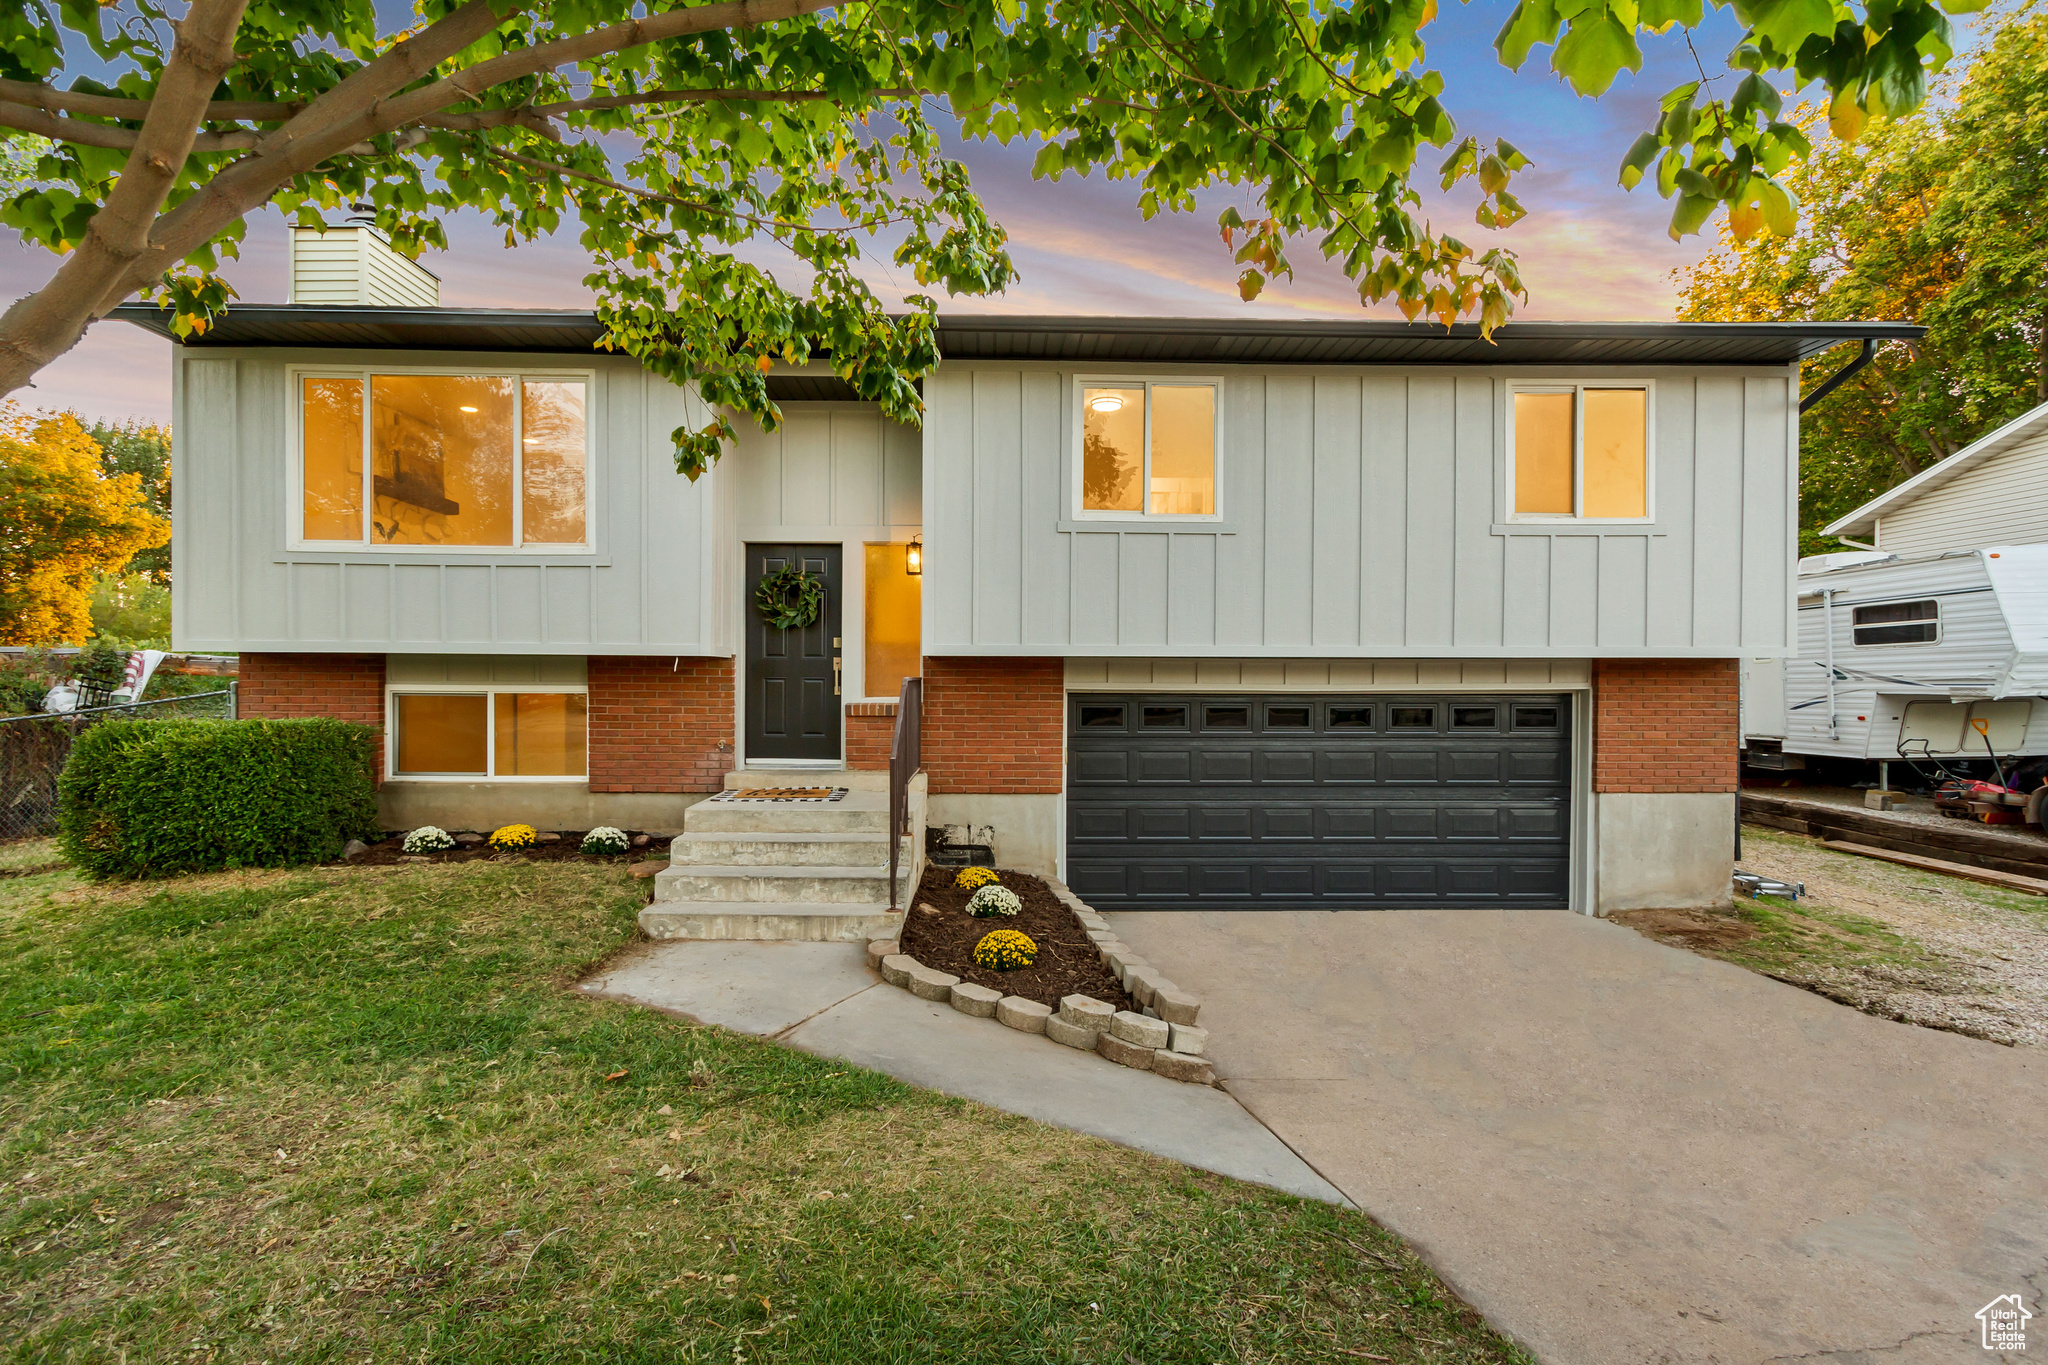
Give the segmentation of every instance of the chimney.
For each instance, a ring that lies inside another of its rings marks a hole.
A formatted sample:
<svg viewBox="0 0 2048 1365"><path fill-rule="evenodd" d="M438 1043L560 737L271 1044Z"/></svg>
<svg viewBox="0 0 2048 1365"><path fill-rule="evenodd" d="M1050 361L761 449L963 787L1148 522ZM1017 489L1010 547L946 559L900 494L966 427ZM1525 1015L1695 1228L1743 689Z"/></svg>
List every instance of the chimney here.
<svg viewBox="0 0 2048 1365"><path fill-rule="evenodd" d="M369 226L350 224L318 229L294 226L289 229L290 302L296 305L434 308L439 306L439 279L433 273L396 251L385 236Z"/></svg>

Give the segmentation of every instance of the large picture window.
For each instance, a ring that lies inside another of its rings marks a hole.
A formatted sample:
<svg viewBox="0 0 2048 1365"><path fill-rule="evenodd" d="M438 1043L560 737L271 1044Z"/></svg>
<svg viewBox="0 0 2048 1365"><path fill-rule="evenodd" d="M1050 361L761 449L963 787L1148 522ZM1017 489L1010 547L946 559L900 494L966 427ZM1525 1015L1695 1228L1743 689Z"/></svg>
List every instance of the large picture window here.
<svg viewBox="0 0 2048 1365"><path fill-rule="evenodd" d="M1078 510L1083 517L1131 518L1216 515L1218 385L1204 381L1159 380L1155 381L1083 381L1080 385L1080 484Z"/></svg>
<svg viewBox="0 0 2048 1365"><path fill-rule="evenodd" d="M589 464L586 379L508 374L324 373L299 376L301 538L308 542L347 543L378 547L579 548L589 543L585 500Z"/></svg>
<svg viewBox="0 0 2048 1365"><path fill-rule="evenodd" d="M587 777L587 695L584 691L479 689L395 690L391 695L391 776L400 778L543 779Z"/></svg>
<svg viewBox="0 0 2048 1365"><path fill-rule="evenodd" d="M1511 395L1511 500L1514 516L1527 519L1645 520L1651 517L1650 393L1646 384L1563 384L1515 387Z"/></svg>

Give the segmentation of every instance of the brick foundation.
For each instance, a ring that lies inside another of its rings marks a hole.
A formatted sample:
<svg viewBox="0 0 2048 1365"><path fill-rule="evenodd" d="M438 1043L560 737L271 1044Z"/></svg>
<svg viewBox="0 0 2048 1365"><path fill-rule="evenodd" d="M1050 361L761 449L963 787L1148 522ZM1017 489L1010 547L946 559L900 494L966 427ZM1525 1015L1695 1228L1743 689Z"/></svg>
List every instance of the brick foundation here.
<svg viewBox="0 0 2048 1365"><path fill-rule="evenodd" d="M889 766L898 702L860 702L847 704L844 710L844 754L846 767L853 770L887 770Z"/></svg>
<svg viewBox="0 0 2048 1365"><path fill-rule="evenodd" d="M1593 678L1594 743L1593 782L1595 791L1645 793L1715 793L1736 791L1739 741L1739 676L1737 660L1596 659Z"/></svg>
<svg viewBox="0 0 2048 1365"><path fill-rule="evenodd" d="M383 770L383 745L385 658L380 654L245 653L240 656L237 677L237 715L243 718L266 719L329 717L372 726L378 733L376 772L380 781Z"/></svg>
<svg viewBox="0 0 2048 1365"><path fill-rule="evenodd" d="M733 765L734 703L734 665L731 659L618 656L592 656L587 660L589 696L589 787L594 792L638 792L665 793L717 791Z"/></svg>
<svg viewBox="0 0 2048 1365"><path fill-rule="evenodd" d="M1057 658L927 658L924 664L922 755L931 793L1029 794L1063 792L1065 723L1064 660Z"/></svg>

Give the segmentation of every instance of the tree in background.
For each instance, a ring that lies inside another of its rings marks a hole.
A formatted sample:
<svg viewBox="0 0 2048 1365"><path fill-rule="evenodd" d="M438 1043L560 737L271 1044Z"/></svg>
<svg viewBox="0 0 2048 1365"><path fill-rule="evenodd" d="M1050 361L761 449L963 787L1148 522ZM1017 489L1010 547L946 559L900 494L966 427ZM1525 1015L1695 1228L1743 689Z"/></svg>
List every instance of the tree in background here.
<svg viewBox="0 0 2048 1365"><path fill-rule="evenodd" d="M121 301L140 294L171 306L181 335L205 328L232 292L215 271L243 238L247 214L269 203L308 226L335 212L364 216L407 253L445 244L444 218L466 208L489 214L514 243L578 222L606 344L770 428L781 420L763 373L822 354L857 393L900 421L920 418L916 381L934 362L935 293L989 295L1016 278L1005 240L940 135L1035 143L1034 174L1134 180L1143 213L1192 211L1202 190L1238 189L1218 223L1243 298L1290 271L1286 250L1303 239L1338 263L1365 303L1392 299L1407 316L1504 322L1523 289L1513 256L1437 232L1422 211L1421 188L1477 182L1479 225L1504 228L1525 214L1508 186L1526 161L1507 141L1459 137L1423 41L1438 0L747 0L675 5L627 0L417 0L394 32L371 0L193 0L175 21L153 0L0 8L0 126L50 139L34 188L0 207L0 219L63 258L48 283L0 314L0 394L15 391ZM1782 81L1821 86L1835 131L1852 136L1867 117L1911 111L1952 52L1949 14L1977 9L1978 0L1716 0L1740 25L1725 98L1703 77L1670 91L1619 173L1673 200L1672 235L1696 232L1724 205L1739 233L1794 231L1797 208L1781 177L1810 149L1805 131L1779 118ZM1597 97L1643 61L1639 35L1702 26L1705 0L1516 0L1494 43L1503 64L1519 69L1539 48L1576 92ZM725 417L673 433L678 469L696 478L734 435ZM916 282L891 311L867 283L884 254ZM792 285L740 255L772 243L796 261Z"/></svg>
<svg viewBox="0 0 2048 1365"><path fill-rule="evenodd" d="M149 509L139 474L104 475L100 450L77 420L69 415L31 416L10 404L0 406L0 643L31 646L83 642L91 633L91 592L102 577L123 567L136 552L167 543L170 526Z"/></svg>
<svg viewBox="0 0 2048 1365"><path fill-rule="evenodd" d="M110 478L128 474L137 475L148 508L167 523L171 517L171 434L168 429L132 419L119 425L102 419L88 424L75 412L71 416L86 428L87 435L99 446L101 471ZM156 585L168 586L171 573L171 547L169 542L139 551L126 567L126 574L143 576Z"/></svg>
<svg viewBox="0 0 2048 1365"><path fill-rule="evenodd" d="M2031 6L2006 14L1946 100L1903 119L1874 121L1857 141L1827 141L1786 177L1805 209L1790 237L1740 236L1724 222L1716 248L1698 265L1675 273L1682 290L1680 317L1694 320L1889 319L1923 323L1930 332L1918 343L1893 343L1801 421L1801 521L1803 553L1842 547L1817 535L1819 528L2048 398L2048 183L2048 17ZM1854 350L1844 347L1806 364L1808 392L1849 362ZM1820 112L1802 109L1798 121L1812 127Z"/></svg>

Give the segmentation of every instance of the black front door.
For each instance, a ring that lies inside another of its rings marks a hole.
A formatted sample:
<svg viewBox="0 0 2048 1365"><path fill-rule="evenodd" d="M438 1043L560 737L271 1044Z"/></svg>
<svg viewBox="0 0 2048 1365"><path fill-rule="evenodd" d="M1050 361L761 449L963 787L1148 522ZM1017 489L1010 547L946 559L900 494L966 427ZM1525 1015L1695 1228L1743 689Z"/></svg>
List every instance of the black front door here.
<svg viewBox="0 0 2048 1365"><path fill-rule="evenodd" d="M746 640L746 757L751 760L797 759L838 761L841 757L840 659L841 651L841 547L837 545L748 544L745 592ZM808 626L782 630L766 621L756 600L762 579L792 565L822 581L825 599L816 620Z"/></svg>

